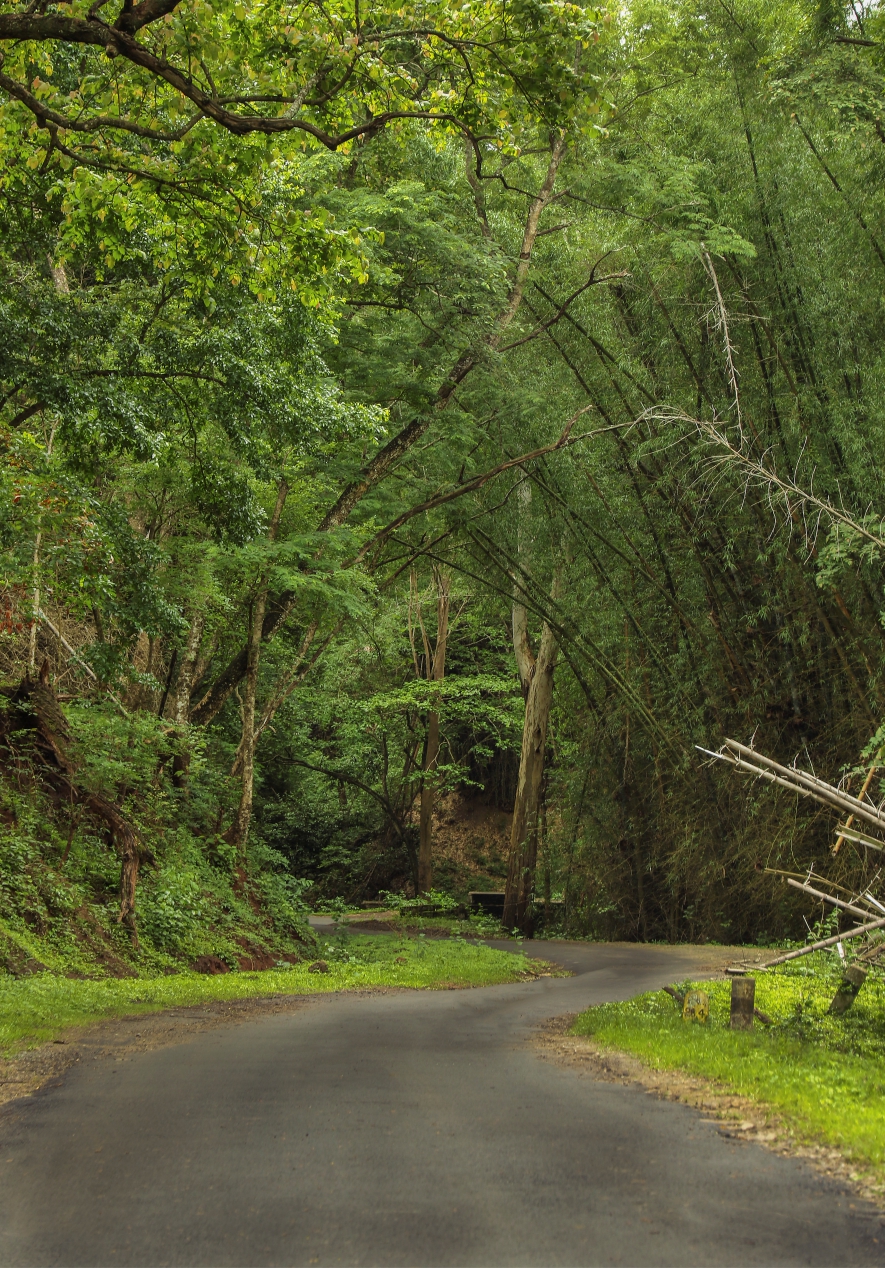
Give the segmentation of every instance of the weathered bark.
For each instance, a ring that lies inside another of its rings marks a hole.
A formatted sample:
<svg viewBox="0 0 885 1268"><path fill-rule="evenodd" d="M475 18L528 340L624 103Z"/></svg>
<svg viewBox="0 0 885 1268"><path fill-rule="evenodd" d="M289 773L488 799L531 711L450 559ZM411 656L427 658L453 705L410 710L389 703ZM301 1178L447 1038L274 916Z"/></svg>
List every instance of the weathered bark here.
<svg viewBox="0 0 885 1268"><path fill-rule="evenodd" d="M241 739L234 765L241 773L241 794L238 808L232 823L224 835L225 839L242 852L247 841L252 811L254 787L254 761L256 742L256 701L263 623L266 609L268 589L268 573L260 578L252 609L247 650L247 664L242 705L242 728ZM279 482L276 502L268 532L268 542L273 542L276 538L283 509L288 492L288 485L282 477Z"/></svg>
<svg viewBox="0 0 885 1268"><path fill-rule="evenodd" d="M42 537L42 516L38 522L38 527L35 537L33 557L33 577L32 610L29 632L28 657L28 672L32 675L36 667L37 632L40 615L41 592L40 583L40 552ZM50 432L46 450L47 459L51 457L56 427L54 423ZM58 279L56 279L58 289L67 293L68 289L66 278L63 288L58 285ZM62 267L61 275L64 279L64 271ZM55 278L55 269L52 274Z"/></svg>
<svg viewBox="0 0 885 1268"><path fill-rule="evenodd" d="M543 781L547 732L553 695L553 683L558 650L555 634L545 622L537 655L531 667L526 696L525 714L518 779L511 833L503 921L505 928L517 928L531 936L531 907L538 851L539 819ZM514 612L514 647L522 624Z"/></svg>
<svg viewBox="0 0 885 1268"><path fill-rule="evenodd" d="M121 858L119 923L127 925L134 946L138 946L135 916L135 900L140 863L152 856L142 847L136 830L115 805L78 784L75 764L68 751L70 733L49 678L48 662L44 661L37 681L27 675L17 688L8 693L9 707L0 713L0 748L10 749L9 739L17 733L33 733L35 745L35 763L38 775L60 799L71 805L79 805L108 829L111 839Z"/></svg>
<svg viewBox="0 0 885 1268"><path fill-rule="evenodd" d="M418 891L424 893L432 889L432 817L436 799L437 787L436 776L440 745L440 728L439 711L433 708L428 715L427 732L420 800L418 866ZM425 673L428 681L440 682L444 679L449 617L450 577L435 568L434 574L437 590L437 633L432 653L429 642L425 635Z"/></svg>
<svg viewBox="0 0 885 1268"><path fill-rule="evenodd" d="M176 728L183 728L187 721L189 705L205 620L205 615L201 610L194 614L189 630L177 677L173 703L172 716ZM176 730L175 739L179 746L173 757L172 768L172 782L175 787L182 790L187 786L190 761L190 754L181 747L184 736L183 730Z"/></svg>
<svg viewBox="0 0 885 1268"><path fill-rule="evenodd" d="M527 611L523 603L515 601L512 607L512 639L516 663L524 698L527 696L535 661L531 648L528 633Z"/></svg>
<svg viewBox="0 0 885 1268"><path fill-rule="evenodd" d="M522 303L533 251L540 227L541 216L552 199L556 179L566 148L566 138L558 135L552 144L550 161L540 191L530 200L517 267L505 307L499 315L492 332L481 347L464 350L439 387L431 406L409 422L377 453L345 488L318 525L317 532L330 532L344 524L363 497L384 479L393 466L422 438L437 416L447 408L455 392L486 353L496 351ZM204 725L213 719L248 672L249 650L244 646L218 676L191 713L191 722ZM298 591L283 591L267 604L261 630L261 641L268 641L289 618L297 603Z"/></svg>
<svg viewBox="0 0 885 1268"><path fill-rule="evenodd" d="M743 976L733 978L731 988L730 1027L734 1030L749 1030L753 1028L755 991L755 979Z"/></svg>
<svg viewBox="0 0 885 1268"><path fill-rule="evenodd" d="M178 725L183 725L187 720L190 697L205 621L205 612L199 611L194 614L189 630L177 677L173 706L173 721Z"/></svg>
<svg viewBox="0 0 885 1268"><path fill-rule="evenodd" d="M36 666L37 632L39 622L40 600L39 567L42 530L38 529L35 538L33 557L33 576L32 611L29 632L28 655L28 670L31 674Z"/></svg>

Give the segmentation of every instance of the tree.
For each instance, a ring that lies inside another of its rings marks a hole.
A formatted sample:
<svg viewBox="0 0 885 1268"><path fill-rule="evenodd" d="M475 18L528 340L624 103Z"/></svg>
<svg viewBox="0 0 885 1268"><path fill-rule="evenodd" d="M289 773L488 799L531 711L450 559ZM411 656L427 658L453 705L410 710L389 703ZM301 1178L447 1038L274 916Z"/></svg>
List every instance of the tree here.
<svg viewBox="0 0 885 1268"><path fill-rule="evenodd" d="M440 712L435 703L431 703L426 722L420 793L419 834L417 878L417 892L426 893L433 888L432 843L432 821L437 791L437 773L440 749ZM428 682L441 683L444 679L450 615L450 577L437 566L433 570L433 579L436 592L436 630L432 645L422 617L420 601L416 596L414 612L422 636L424 676ZM420 672L412 626L412 603L410 594L410 637L416 674ZM410 579L413 590L417 589L416 577L413 572Z"/></svg>
<svg viewBox="0 0 885 1268"><path fill-rule="evenodd" d="M552 5L486 0L479 8L454 6L437 0L419 5L374 6L366 13L353 1L331 13L313 3L297 11L230 0L209 10L177 0L127 0L115 15L85 1L66 9L48 5L0 15L0 40L7 48L0 88L50 134L52 147L86 164L132 167L137 155L162 156L168 148L190 151L208 121L235 137L295 135L333 150L375 134L397 120L419 119L447 124L474 139L478 159L489 141L518 144L519 125L527 111L534 122L550 127L591 104L578 99L580 68L599 35L600 14L563 0ZM112 153L99 156L91 139L100 138Z"/></svg>
<svg viewBox="0 0 885 1268"><path fill-rule="evenodd" d="M517 784L511 828L509 857L502 924L509 929L517 928L530 936L533 928L533 907L545 769L547 737L553 697L554 674L559 651L556 634L547 621L543 622L537 654L533 653L529 638L527 610L517 580L512 611L513 646L525 707ZM526 519L530 504L530 486L525 482L520 488L522 508ZM559 598L562 565L557 565L551 595L554 601ZM529 570L524 545L520 563L522 572ZM528 526L523 522L521 526L524 535Z"/></svg>

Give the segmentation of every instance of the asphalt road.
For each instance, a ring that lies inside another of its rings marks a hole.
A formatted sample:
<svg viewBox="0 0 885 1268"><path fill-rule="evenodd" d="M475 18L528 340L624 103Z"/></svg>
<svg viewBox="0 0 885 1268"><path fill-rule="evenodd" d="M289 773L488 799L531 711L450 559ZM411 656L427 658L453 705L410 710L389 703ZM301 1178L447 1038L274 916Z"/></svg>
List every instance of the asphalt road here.
<svg viewBox="0 0 885 1268"><path fill-rule="evenodd" d="M0 1264L9 1265L465 1265L859 1265L885 1262L885 1229L876 1214L800 1164L724 1138L693 1109L653 1098L640 1088L596 1081L538 1057L526 1039L541 1020L650 988L691 972L692 962L663 948L537 944L531 950L567 963L579 976L477 990L320 998L298 1012L210 1031L187 1044L72 1068L62 1085L39 1096L0 1125Z"/></svg>

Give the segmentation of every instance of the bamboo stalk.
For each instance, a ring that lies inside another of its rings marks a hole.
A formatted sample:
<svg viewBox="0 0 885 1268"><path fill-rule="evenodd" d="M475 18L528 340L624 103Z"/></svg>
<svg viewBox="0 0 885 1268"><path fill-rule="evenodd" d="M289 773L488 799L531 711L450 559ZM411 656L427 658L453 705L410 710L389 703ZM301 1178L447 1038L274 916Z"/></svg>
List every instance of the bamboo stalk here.
<svg viewBox="0 0 885 1268"><path fill-rule="evenodd" d="M855 843L871 848L879 852L885 852L885 843L876 841L858 832L847 832L847 823L844 828L840 830L840 835L832 851L835 855L839 846L846 840Z"/></svg>
<svg viewBox="0 0 885 1268"><path fill-rule="evenodd" d="M862 918L869 916L870 912L820 891L810 886L788 878L787 884L830 904L838 907Z"/></svg>
<svg viewBox="0 0 885 1268"><path fill-rule="evenodd" d="M732 752L724 753L711 751L696 745L699 751L795 792L808 796L822 804L848 812L879 828L885 827L885 818L873 806L862 806L852 798L846 798L831 786L806 775L808 783L804 784L791 777L794 772L767 759L768 764L785 772L791 778L785 778L745 760ZM746 750L758 757L754 750Z"/></svg>
<svg viewBox="0 0 885 1268"><path fill-rule="evenodd" d="M818 950L822 950L842 942L885 927L885 916L881 919L863 924L845 932L835 935L798 949L791 951L764 964L754 966L757 970L767 969L806 955Z"/></svg>
<svg viewBox="0 0 885 1268"><path fill-rule="evenodd" d="M861 800L867 792L871 784L875 772L878 768L878 763L874 763L871 767L866 777L860 793ZM845 839L851 840L854 838L846 837L844 830L837 839L833 847L832 852L834 856L838 854ZM854 820L854 816L850 815L845 825L846 829L851 827ZM882 849L881 845L872 847ZM861 845L870 843L861 841Z"/></svg>
<svg viewBox="0 0 885 1268"><path fill-rule="evenodd" d="M783 776L839 801L847 807L853 807L855 814L866 812L876 814L878 820L885 823L885 816L880 816L877 808L866 803L837 788L831 784L795 767L786 767L750 748L730 739L725 739L726 746L759 764L770 768Z"/></svg>
<svg viewBox="0 0 885 1268"><path fill-rule="evenodd" d="M763 867L761 871L765 874L779 875L787 878L792 877L807 884L812 881L823 884L851 898L855 898L855 892L813 871L797 872L792 872L781 869L769 867ZM881 913L885 916L885 907Z"/></svg>

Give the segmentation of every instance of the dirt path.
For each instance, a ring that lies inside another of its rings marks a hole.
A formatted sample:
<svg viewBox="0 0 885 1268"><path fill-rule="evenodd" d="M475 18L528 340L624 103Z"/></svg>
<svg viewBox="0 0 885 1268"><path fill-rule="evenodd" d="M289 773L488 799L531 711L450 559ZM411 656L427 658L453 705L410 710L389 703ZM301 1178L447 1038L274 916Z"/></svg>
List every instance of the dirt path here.
<svg viewBox="0 0 885 1268"><path fill-rule="evenodd" d="M651 1095L633 1082L610 1081L538 1055L536 1039L543 1021L716 967L719 950L540 943L530 951L566 964L577 976L480 990L313 997L239 1025L213 1025L186 1042L140 1050L119 1022L120 1048L71 1065L58 1086L7 1107L0 1126L0 1264L364 1265L661 1265L882 1264L885 1233L876 1211L798 1160L780 1157L703 1119L698 1110Z"/></svg>

